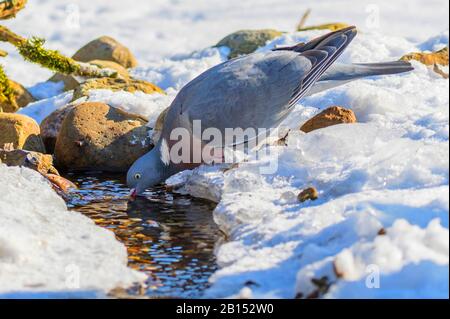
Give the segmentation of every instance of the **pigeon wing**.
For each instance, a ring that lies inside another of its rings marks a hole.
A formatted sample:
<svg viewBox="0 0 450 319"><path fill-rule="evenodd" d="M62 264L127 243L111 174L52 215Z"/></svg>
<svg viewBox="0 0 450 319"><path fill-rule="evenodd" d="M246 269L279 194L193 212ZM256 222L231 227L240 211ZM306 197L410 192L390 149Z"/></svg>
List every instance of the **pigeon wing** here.
<svg viewBox="0 0 450 319"><path fill-rule="evenodd" d="M194 121L201 121L202 130L209 128L217 129L223 134L227 128L232 129L240 128L246 130L250 128L256 131L261 128L267 129L277 127L289 113L292 108L308 91L337 58L351 41L356 33L355 28L353 27L331 33L301 46L301 50L295 47L263 53L256 53L228 61L210 69L186 85L179 93L171 105L164 125L163 134L167 139L171 130L177 127L184 127L192 131ZM236 144L247 141L246 140L232 142Z"/></svg>

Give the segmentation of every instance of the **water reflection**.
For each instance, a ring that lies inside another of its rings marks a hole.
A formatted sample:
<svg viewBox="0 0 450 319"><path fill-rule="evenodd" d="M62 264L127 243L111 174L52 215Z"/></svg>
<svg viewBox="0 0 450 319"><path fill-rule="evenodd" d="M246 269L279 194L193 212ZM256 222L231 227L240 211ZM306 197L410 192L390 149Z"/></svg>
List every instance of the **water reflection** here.
<svg viewBox="0 0 450 319"><path fill-rule="evenodd" d="M99 225L114 231L118 239L126 245L129 253L129 265L149 274L146 294L152 296L166 296L196 298L201 296L201 292L207 287L209 277L216 269L215 257L213 252L215 243L221 240L222 236L212 218L213 203L171 193L161 188L156 188L146 193L146 197L139 197L132 201L128 199L129 190L124 184L123 176L105 175L91 175L69 174L65 176L81 187L70 201L69 207L90 217ZM132 289L130 293L139 293Z"/></svg>

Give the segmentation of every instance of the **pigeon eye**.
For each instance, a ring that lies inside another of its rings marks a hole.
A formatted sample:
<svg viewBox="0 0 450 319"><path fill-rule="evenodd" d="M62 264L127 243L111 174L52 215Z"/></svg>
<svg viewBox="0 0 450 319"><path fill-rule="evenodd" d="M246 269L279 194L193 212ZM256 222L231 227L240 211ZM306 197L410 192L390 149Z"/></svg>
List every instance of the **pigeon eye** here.
<svg viewBox="0 0 450 319"><path fill-rule="evenodd" d="M141 178L141 174L137 173L134 175L134 177L137 181L138 180Z"/></svg>

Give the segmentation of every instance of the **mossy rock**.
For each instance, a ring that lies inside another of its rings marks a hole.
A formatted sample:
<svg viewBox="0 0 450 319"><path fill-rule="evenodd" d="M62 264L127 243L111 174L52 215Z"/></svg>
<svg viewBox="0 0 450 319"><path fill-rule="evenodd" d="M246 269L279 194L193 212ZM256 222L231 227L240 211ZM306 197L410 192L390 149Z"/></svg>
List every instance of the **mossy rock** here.
<svg viewBox="0 0 450 319"><path fill-rule="evenodd" d="M71 57L77 61L84 62L88 62L94 60L98 60L111 61L119 64L125 68L132 68L137 66L137 60L128 48L114 39L107 36L103 36L90 42L81 48Z"/></svg>
<svg viewBox="0 0 450 319"><path fill-rule="evenodd" d="M298 32L314 30L327 30L334 31L338 30L343 29L350 26L349 24L343 23L326 23L328 24L324 24L306 27L298 28L297 30Z"/></svg>
<svg viewBox="0 0 450 319"><path fill-rule="evenodd" d="M38 124L31 118L24 115L12 113L0 113L0 149L6 144L12 144L14 149L23 149L36 152L45 153L45 148L42 140L40 136L40 129Z"/></svg>
<svg viewBox="0 0 450 319"><path fill-rule="evenodd" d="M111 61L99 60L93 60L88 62L102 68L106 68L115 70L121 78L125 79L129 79L129 75L128 71L124 67L117 63ZM57 82L64 82L64 91L75 90L80 84L74 76L70 75L65 75L57 73L52 76L48 81Z"/></svg>
<svg viewBox="0 0 450 319"><path fill-rule="evenodd" d="M269 41L283 34L282 32L272 29L262 29L260 30L241 30L228 35L221 40L216 44L216 47L225 46L230 48L230 53L228 57L233 58L242 55L249 54L253 52L260 47L265 45Z"/></svg>
<svg viewBox="0 0 450 319"><path fill-rule="evenodd" d="M152 94L156 93L165 94L163 90L157 86L151 83L147 82L143 80L114 78L97 78L95 79L91 79L80 85L75 89L73 96L73 101L85 96L88 96L90 90L101 89L107 89L113 91L124 91L132 93L139 91L148 94Z"/></svg>

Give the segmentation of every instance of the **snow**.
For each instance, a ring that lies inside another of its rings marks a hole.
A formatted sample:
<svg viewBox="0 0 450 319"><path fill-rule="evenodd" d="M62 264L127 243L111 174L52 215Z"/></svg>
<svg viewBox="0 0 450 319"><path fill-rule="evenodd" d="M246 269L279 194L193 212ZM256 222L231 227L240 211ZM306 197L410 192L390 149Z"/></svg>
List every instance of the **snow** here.
<svg viewBox="0 0 450 319"><path fill-rule="evenodd" d="M39 124L49 115L56 110L62 108L68 104L69 104L72 99L73 94L72 90L46 99L41 100L31 103L24 108L21 108L17 113L25 115L31 117Z"/></svg>
<svg viewBox="0 0 450 319"><path fill-rule="evenodd" d="M216 252L220 269L211 278L212 287L206 292L206 297L223 297L249 295L254 298L282 297L286 298L314 296L319 288L312 282L325 277L329 289L318 296L329 298L448 298L448 226L449 196L448 161L449 157L448 82L423 65L414 62L415 71L407 74L361 80L303 99L283 125L291 129L286 147L272 146L268 155L242 163L231 169L223 166L209 167L205 166L173 176L166 182L181 192L219 202L213 217L229 238ZM383 37L378 34L360 33L340 61L384 61L398 58L401 50L412 51L426 47L422 42L416 43L400 37ZM356 114L359 124L333 126L306 134L297 130L302 123L331 104L350 107ZM319 200L300 204L296 197L301 190L312 185L319 190ZM264 51L278 44L289 45L302 40L303 34L289 34L276 39L259 50ZM426 42L430 51L448 43L448 32ZM379 283L379 289L366 283L374 266ZM275 173L262 174L260 168L276 165ZM378 50L365 51L369 43L377 43ZM310 36L321 34L315 30ZM387 235L378 235L381 229Z"/></svg>
<svg viewBox="0 0 450 319"><path fill-rule="evenodd" d="M220 269L210 278L211 284L205 297L284 298L315 296L326 298L448 298L449 126L449 82L421 64L414 62L415 71L406 74L361 80L302 99L282 125L290 129L286 147L269 146L269 154L231 168L225 165L202 166L192 171L184 171L168 180L178 191L218 202L213 218L229 239L215 250ZM411 51L434 51L448 45L448 2L439 0L426 2L406 0L394 1L304 1L300 4L290 0L244 1L154 1L150 4L132 0L124 11L122 1L58 1L41 1L29 2L28 8L6 24L19 34L45 36L49 47L71 54L93 38L107 34L126 44L137 57L140 66L129 71L134 77L152 82L164 89L168 95L95 90L76 103L88 100L104 102L147 117L152 127L159 113L169 105L183 85L203 71L225 60L228 48L210 48L224 36L239 29L275 28L287 32L258 50L266 51L278 46L306 41L327 31L292 32L305 8L312 7L309 25L338 21L356 25L360 32L339 62L377 62L394 60ZM31 172L0 168L0 178L16 178L23 184L48 196L59 214L43 215L51 221L56 215L78 231L69 233L45 223L52 235L70 238L81 233L89 234L101 249L111 244L108 262L114 265L113 270L92 279L79 289L104 291L119 283L129 283L133 277L123 261L126 252L112 238L100 240L107 232L95 227L81 216L66 212L63 203ZM62 93L59 84L38 83L50 77L49 72L25 62L11 49L3 64L11 78L29 86L35 96L43 99L20 111L39 122L54 110L63 107L72 99L72 92ZM62 290L64 271L55 268L67 264L71 253L86 271L86 276L99 273L98 258L92 258L92 246L74 245L66 254L64 249L48 249L53 277L46 280L46 290ZM335 126L305 134L297 129L310 118L332 104L352 108L358 119L358 124ZM40 214L48 214L38 206L47 201L33 198L34 202L22 201L8 216L25 216L11 219L17 233L24 226L23 237L32 236L29 242L52 241L34 232L33 224L44 225L44 221L33 217L27 210L30 206ZM11 233L0 242L0 255L10 256L19 250L27 253L31 279L38 274L35 265L42 267L44 260ZM313 202L298 203L297 196L302 189L313 185L319 192L319 199ZM21 276L16 264L12 264L9 276ZM275 165L275 172L262 174L260 168ZM2 196L0 211L6 207Z"/></svg>
<svg viewBox="0 0 450 319"><path fill-rule="evenodd" d="M112 232L96 226L93 221L79 213L68 211L64 201L54 192L49 184L40 174L27 168L7 167L0 163L0 174L2 182L0 189L2 196L0 210L0 297L15 298L72 297L100 297L115 287L128 287L134 283L145 280L146 276L127 267L127 255L126 248L116 240Z"/></svg>
<svg viewBox="0 0 450 319"><path fill-rule="evenodd" d="M424 41L431 36L448 29L448 2L441 0L427 1L425 5L422 1L398 0L394 2L387 0L366 0L360 1L342 0L332 3L328 0L307 0L299 2L288 0L249 0L245 1L237 0L220 1L202 0L181 1L177 0L154 0L150 3L137 0L127 1L126 11L121 0L100 1L62 0L57 2L50 0L40 0L27 3L27 10L21 11L14 20L1 22L19 34L26 36L38 36L46 38L49 47L70 55L85 44L95 38L106 34L111 36L128 46L135 55L142 66L174 55L185 54L211 46L228 34L240 29L272 28L288 32L293 30L306 9L311 8L312 12L306 24L313 25L330 22L344 22L356 25L364 32L374 30L384 34L395 35L412 38L416 41ZM9 56L4 61L7 73L14 79L28 86L45 81L52 73L29 63L24 63L12 47L8 46Z"/></svg>

